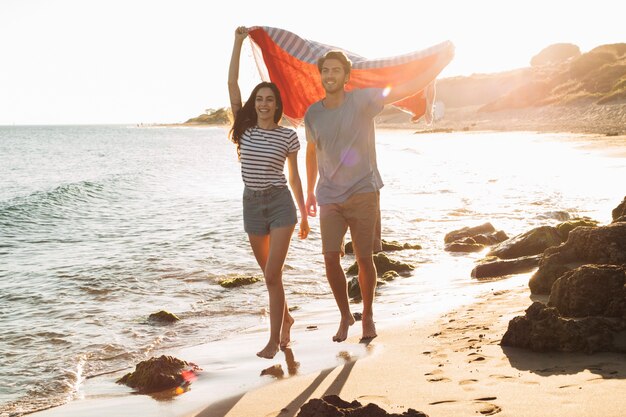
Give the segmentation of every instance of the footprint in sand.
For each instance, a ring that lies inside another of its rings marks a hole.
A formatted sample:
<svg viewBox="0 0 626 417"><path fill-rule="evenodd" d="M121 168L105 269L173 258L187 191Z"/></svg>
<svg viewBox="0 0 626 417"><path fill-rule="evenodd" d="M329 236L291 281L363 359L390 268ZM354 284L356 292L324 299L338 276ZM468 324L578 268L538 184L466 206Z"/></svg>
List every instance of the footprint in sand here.
<svg viewBox="0 0 626 417"><path fill-rule="evenodd" d="M478 410L476 411L483 415L493 415L502 411L501 407L498 406L494 404L486 402L477 402L474 404L478 404Z"/></svg>
<svg viewBox="0 0 626 417"><path fill-rule="evenodd" d="M427 376L430 376L440 374L444 372L440 369L436 369L432 371L424 374Z"/></svg>
<svg viewBox="0 0 626 417"><path fill-rule="evenodd" d="M433 377L435 378L430 378L426 380L429 382L448 382L452 381L448 378L446 377Z"/></svg>
<svg viewBox="0 0 626 417"><path fill-rule="evenodd" d="M467 362L471 363L474 362L485 361L486 359L487 358L477 353L471 353L466 356L471 356L470 360Z"/></svg>
<svg viewBox="0 0 626 417"><path fill-rule="evenodd" d="M458 384L460 385L463 390L468 392L470 391L474 391L477 389L473 386L479 381L476 379L467 379L463 380L460 380Z"/></svg>
<svg viewBox="0 0 626 417"><path fill-rule="evenodd" d="M358 401L363 403L370 402L378 404L383 403L387 405L391 405L391 403L388 397L384 396L372 395L364 395L362 396L358 396L357 399Z"/></svg>
<svg viewBox="0 0 626 417"><path fill-rule="evenodd" d="M465 380L461 380L459 383L459 385L466 385L473 384L479 381L476 379L467 379Z"/></svg>
<svg viewBox="0 0 626 417"><path fill-rule="evenodd" d="M435 376L441 374L444 372L440 369L436 369L432 371L425 374L426 376L430 376L433 378L427 378L428 383L429 382L448 382L452 381L448 378L443 376Z"/></svg>
<svg viewBox="0 0 626 417"><path fill-rule="evenodd" d="M583 388L579 385L575 384L572 384L568 385L563 385L558 387L559 389L568 388L576 388L581 389Z"/></svg>
<svg viewBox="0 0 626 417"><path fill-rule="evenodd" d="M498 374L493 374L488 376L491 378L502 379L511 379L515 378L514 376Z"/></svg>
<svg viewBox="0 0 626 417"><path fill-rule="evenodd" d="M441 400L443 401L438 401L429 403L429 405L436 405L448 403L453 403L458 401L454 400Z"/></svg>

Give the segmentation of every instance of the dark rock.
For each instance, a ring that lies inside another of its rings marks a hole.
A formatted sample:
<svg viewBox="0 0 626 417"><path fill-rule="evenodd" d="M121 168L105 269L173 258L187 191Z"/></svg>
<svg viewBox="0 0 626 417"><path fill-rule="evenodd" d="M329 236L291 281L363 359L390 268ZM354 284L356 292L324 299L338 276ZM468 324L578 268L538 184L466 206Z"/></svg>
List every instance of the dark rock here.
<svg viewBox="0 0 626 417"><path fill-rule="evenodd" d="M552 287L548 305L556 308L562 316L577 317L598 316L626 318L626 267L611 265L586 265L566 273L555 281Z"/></svg>
<svg viewBox="0 0 626 417"><path fill-rule="evenodd" d="M481 234L489 234L494 233L497 231L491 223L488 222L481 225L473 227L466 227L447 233L444 237L444 243L450 243L459 240L463 238Z"/></svg>
<svg viewBox="0 0 626 417"><path fill-rule="evenodd" d="M555 219L561 221L563 221L570 220L570 216L571 217L569 213L564 211L550 211L536 217L543 219Z"/></svg>
<svg viewBox="0 0 626 417"><path fill-rule="evenodd" d="M537 267L538 266L541 255L535 255L508 260L503 260L496 258L489 258L481 262L472 270L471 275L474 278L488 278L497 277L528 272Z"/></svg>
<svg viewBox="0 0 626 417"><path fill-rule="evenodd" d="M356 400L349 403L334 395L329 395L321 399L317 398L311 399L302 406L296 417L429 417L423 413L410 408L401 414L387 412L375 404L371 403L364 406Z"/></svg>
<svg viewBox="0 0 626 417"><path fill-rule="evenodd" d="M358 280L358 277L354 277L349 280L347 284L348 290L348 294L349 298L360 300L362 298L361 295L360 284ZM386 281L377 280L377 287L381 286L386 285Z"/></svg>
<svg viewBox="0 0 626 417"><path fill-rule="evenodd" d="M509 238L503 231L496 231L491 223L486 223L479 226L462 228L449 233L444 238L445 246L445 250L451 252L477 252L481 251L487 246L494 245Z"/></svg>
<svg viewBox="0 0 626 417"><path fill-rule="evenodd" d="M485 247L485 245L476 243L458 243L454 242L445 246L445 250L450 252L463 253L478 252L482 251Z"/></svg>
<svg viewBox="0 0 626 417"><path fill-rule="evenodd" d="M186 385L190 382L189 374L195 374L199 369L195 364L186 362L170 356L164 355L158 358L152 358L137 364L134 372L126 374L116 382L136 389L142 393L151 393Z"/></svg>
<svg viewBox="0 0 626 417"><path fill-rule="evenodd" d="M519 316L512 319L509 323L508 328L501 341L501 345L522 348L540 352L554 351L561 352L580 352L591 353L605 351L620 352L624 350L615 342L617 334L626 328L623 320L612 319L600 317L589 317L581 319L569 319L559 316L556 308L547 306L539 302L534 302L526 311L525 316Z"/></svg>
<svg viewBox="0 0 626 417"><path fill-rule="evenodd" d="M383 251L387 252L391 251L395 251L409 249L415 249L417 250L422 249L422 246L417 244L401 243L397 241L387 241L383 239L381 240L382 250ZM351 240L345 244L344 250L346 254L350 254L354 253L353 244Z"/></svg>
<svg viewBox="0 0 626 417"><path fill-rule="evenodd" d="M256 276L246 276L241 275L237 276L220 280L219 283L222 287L227 288L232 288L241 286L248 285L261 281L261 278Z"/></svg>
<svg viewBox="0 0 626 417"><path fill-rule="evenodd" d="M174 314L163 310L159 311L160 312L150 314L148 317L148 321L152 322L163 323L172 323L180 320L181 319Z"/></svg>
<svg viewBox="0 0 626 417"><path fill-rule="evenodd" d="M567 241L560 246L547 249L539 263L539 268L529 281L529 285L532 294L549 294L553 283L564 273L582 265L589 264L626 265L626 223L618 222L606 226L592 227L578 227L571 231Z"/></svg>
<svg viewBox="0 0 626 417"><path fill-rule="evenodd" d="M412 271L415 267L412 265L393 260L387 257L386 253L378 253L372 256L377 270L377 274L380 275L384 274L385 272L393 270L399 273L406 273ZM350 266L346 272L349 275L358 275L358 263L356 262Z"/></svg>
<svg viewBox="0 0 626 417"><path fill-rule="evenodd" d="M400 276L397 271L391 270L389 271L387 271L382 274L381 279L384 281L391 281L399 277Z"/></svg>
<svg viewBox="0 0 626 417"><path fill-rule="evenodd" d="M360 285L357 277L354 277L348 281L348 294L349 298L361 298L361 294Z"/></svg>
<svg viewBox="0 0 626 417"><path fill-rule="evenodd" d="M417 250L422 249L422 246L418 244L401 243L397 241L387 241L383 239L381 242L382 246L382 250L387 252L390 251L405 250L410 249Z"/></svg>
<svg viewBox="0 0 626 417"><path fill-rule="evenodd" d="M561 245L562 240L556 228L549 226L541 226L511 238L493 247L488 254L488 256L496 256L502 259L510 259L540 254L549 247Z"/></svg>
<svg viewBox="0 0 626 417"><path fill-rule="evenodd" d="M612 211L612 215L613 223L620 222L625 222L626 220L626 197L624 197L623 201L614 209Z"/></svg>
<svg viewBox="0 0 626 417"><path fill-rule="evenodd" d="M558 224L556 227L560 237L563 242L567 240L569 235L569 232L577 227L581 226L586 227L594 227L598 226L598 222L587 218L576 218L578 219L573 219L569 221Z"/></svg>
<svg viewBox="0 0 626 417"><path fill-rule="evenodd" d="M352 241L348 241L344 246L344 250L345 254L353 254L354 252Z"/></svg>

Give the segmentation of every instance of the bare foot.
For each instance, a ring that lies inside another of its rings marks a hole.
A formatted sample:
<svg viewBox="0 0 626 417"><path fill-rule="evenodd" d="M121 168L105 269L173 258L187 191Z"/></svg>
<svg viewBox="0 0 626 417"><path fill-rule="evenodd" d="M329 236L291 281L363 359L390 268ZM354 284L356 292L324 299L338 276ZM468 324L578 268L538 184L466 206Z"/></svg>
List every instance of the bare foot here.
<svg viewBox="0 0 626 417"><path fill-rule="evenodd" d="M367 316L363 315L362 320L362 340L365 339L365 340L370 339L377 337L377 335L375 325L373 318L373 316Z"/></svg>
<svg viewBox="0 0 626 417"><path fill-rule="evenodd" d="M289 346L290 342L290 330L295 321L289 314L284 318L281 330L280 349L283 350Z"/></svg>
<svg viewBox="0 0 626 417"><path fill-rule="evenodd" d="M255 354L259 357L268 359L272 359L276 354L279 350L279 345L270 341L263 349Z"/></svg>
<svg viewBox="0 0 626 417"><path fill-rule="evenodd" d="M338 330L335 336L331 339L336 342L342 342L347 339L348 331L349 327L355 323L355 319L351 313L347 318L342 317Z"/></svg>

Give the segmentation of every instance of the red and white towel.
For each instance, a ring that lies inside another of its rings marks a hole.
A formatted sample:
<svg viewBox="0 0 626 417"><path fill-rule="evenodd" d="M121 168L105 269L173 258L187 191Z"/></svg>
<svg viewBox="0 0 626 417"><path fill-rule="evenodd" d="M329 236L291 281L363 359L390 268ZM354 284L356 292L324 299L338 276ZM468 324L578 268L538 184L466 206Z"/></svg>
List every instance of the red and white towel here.
<svg viewBox="0 0 626 417"><path fill-rule="evenodd" d="M426 49L398 56L378 59L368 59L343 49L304 39L291 32L277 28L256 26L250 28L248 33L251 40L254 57L262 79L276 83L281 92L284 104L284 116L296 127L302 122L305 112L310 105L324 97L324 91L321 85L317 62L318 58L330 50L343 50L352 62L351 78L345 89L376 87L383 88L404 83L436 63L438 56L454 46L448 41L438 44ZM435 91L433 80L425 89L392 105L413 114L412 121L418 121L422 116L429 124L432 120L432 109Z"/></svg>

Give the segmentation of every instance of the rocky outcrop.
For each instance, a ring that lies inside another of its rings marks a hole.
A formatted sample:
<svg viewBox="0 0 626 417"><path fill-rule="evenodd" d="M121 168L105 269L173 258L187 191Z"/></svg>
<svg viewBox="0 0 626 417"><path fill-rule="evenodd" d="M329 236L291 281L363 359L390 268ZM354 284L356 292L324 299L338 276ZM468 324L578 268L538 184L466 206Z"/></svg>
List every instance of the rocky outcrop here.
<svg viewBox="0 0 626 417"><path fill-rule="evenodd" d="M580 48L576 45L569 43L557 43L549 46L540 51L538 54L532 57L530 62L533 67L558 64L577 57L581 55Z"/></svg>
<svg viewBox="0 0 626 417"><path fill-rule="evenodd" d="M402 243L395 241L389 241L382 239L381 242L382 247L382 251L388 252L390 251L394 251L410 249L415 249L417 250L422 249L421 245L416 244ZM345 244L344 250L346 254L354 254L353 244L351 240Z"/></svg>
<svg viewBox="0 0 626 417"><path fill-rule="evenodd" d="M626 267L613 265L585 265L564 274L552 285L548 306L555 307L561 316L576 317L598 316L611 317L621 317L626 319Z"/></svg>
<svg viewBox="0 0 626 417"><path fill-rule="evenodd" d="M614 210L613 208L612 215L613 223L622 222L626 222L626 198L625 196L623 200Z"/></svg>
<svg viewBox="0 0 626 417"><path fill-rule="evenodd" d="M393 270L389 270L391 271L387 271L382 274L381 279L384 281L391 281L399 277L400 276L399 273Z"/></svg>
<svg viewBox="0 0 626 417"><path fill-rule="evenodd" d="M529 281L529 285L532 294L549 294L553 283L564 273L582 265L591 264L626 265L626 222L616 222L606 226L594 227L578 227L570 232L567 242L559 246L547 249L539 263L539 268Z"/></svg>
<svg viewBox="0 0 626 417"><path fill-rule="evenodd" d="M180 318L174 314L163 310L159 311L160 312L150 314L148 317L148 321L150 322L163 324L167 324L176 322L180 320Z"/></svg>
<svg viewBox="0 0 626 417"><path fill-rule="evenodd" d="M361 300L362 296L359 282L358 277L354 277L347 281L347 285L348 297L355 300ZM389 278L389 272L395 273L395 271L389 271L384 274L383 275L382 279L377 279L376 284L376 288L386 285L388 281L392 280L393 278L385 280L385 276Z"/></svg>
<svg viewBox="0 0 626 417"><path fill-rule="evenodd" d="M584 227L594 227L598 226L598 222L594 220L584 217L586 218L578 218L563 222L557 225L556 228L563 242L567 240L569 236L569 232L577 227L583 226Z"/></svg>
<svg viewBox="0 0 626 417"><path fill-rule="evenodd" d="M118 380L117 383L126 385L137 390L142 393L151 393L188 385L196 378L196 373L200 370L197 365L169 356L164 355L158 358L152 358L137 364L134 372L128 373Z"/></svg>
<svg viewBox="0 0 626 417"><path fill-rule="evenodd" d="M473 227L466 227L450 232L444 236L445 250L451 252L477 252L482 251L485 247L505 241L509 237L502 231L497 231L491 223L485 223L481 225Z"/></svg>
<svg viewBox="0 0 626 417"><path fill-rule="evenodd" d="M378 253L372 256L377 270L377 274L381 275L388 271L395 271L399 273L407 273L413 270L415 267L412 265L393 260L387 257L386 253ZM350 266L346 272L349 275L354 275L358 274L358 263L356 262Z"/></svg>
<svg viewBox="0 0 626 417"><path fill-rule="evenodd" d="M528 256L515 259L507 259L503 260L496 257L487 258L478 263L471 272L471 276L478 279L485 278L491 278L500 277L508 275L517 274L528 272L536 268L539 263L540 255L536 255L532 256Z"/></svg>
<svg viewBox="0 0 626 417"><path fill-rule="evenodd" d="M240 275L236 276L222 279L219 282L220 286L227 288L232 288L247 285L253 284L257 282L261 281L261 278L256 276L249 276Z"/></svg>
<svg viewBox="0 0 626 417"><path fill-rule="evenodd" d="M597 226L597 222L587 218L577 218L560 223L556 227L548 226L541 226L506 240L492 247L487 257L479 261L470 274L475 278L492 278L528 272L537 267L544 251L549 247L557 246L567 239L571 230L581 226ZM549 212L549 216L555 218L570 218L566 212Z"/></svg>
<svg viewBox="0 0 626 417"><path fill-rule="evenodd" d="M562 239L556 227L548 226L541 226L511 238L495 246L489 251L488 256L495 256L501 259L511 259L540 254L544 252L547 248L560 245L562 243Z"/></svg>
<svg viewBox="0 0 626 417"><path fill-rule="evenodd" d="M347 402L335 395L329 395L320 399L316 398L311 399L302 406L296 417L429 417L424 413L410 408L401 414L393 413L389 413L375 404L371 403L364 406L358 401Z"/></svg>
<svg viewBox="0 0 626 417"><path fill-rule="evenodd" d="M525 316L514 317L500 343L506 346L514 346L539 351L555 351L566 352L583 351L589 353L604 351L626 352L626 222L615 222L606 226L596 227L576 227L570 231L567 241L560 246L547 249L540 260L539 268L528 283L533 294L550 294L547 306L537 301L526 310ZM620 205L612 212L620 216Z"/></svg>
<svg viewBox="0 0 626 417"><path fill-rule="evenodd" d="M519 316L512 319L509 323L508 328L501 341L501 345L528 349L533 351L544 352L552 351L563 352L581 352L590 353L607 351L618 352L626 351L618 342L617 334L626 330L624 320L613 319L602 317L587 317L580 319L573 319L560 316L556 308L547 306L539 302L534 302L526 311L525 316Z"/></svg>

